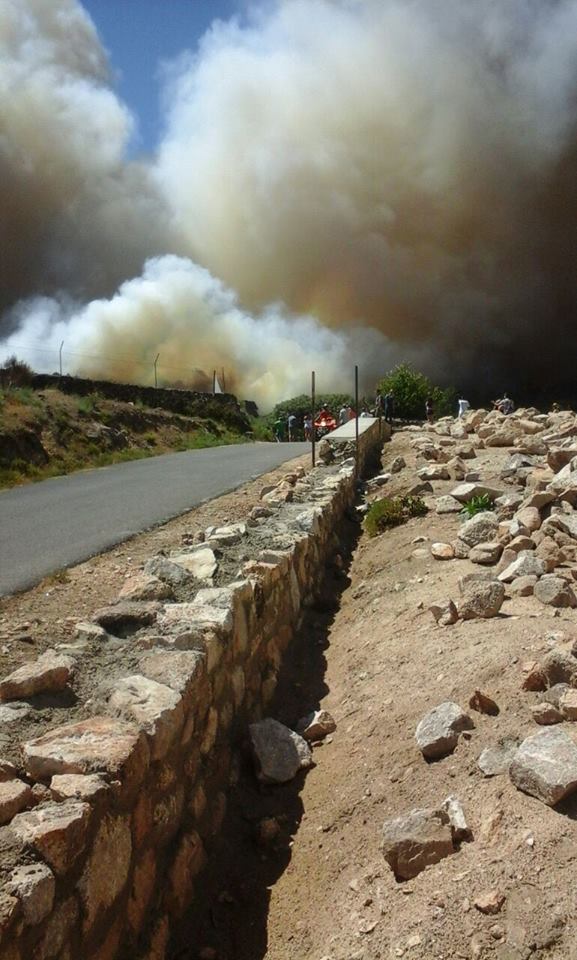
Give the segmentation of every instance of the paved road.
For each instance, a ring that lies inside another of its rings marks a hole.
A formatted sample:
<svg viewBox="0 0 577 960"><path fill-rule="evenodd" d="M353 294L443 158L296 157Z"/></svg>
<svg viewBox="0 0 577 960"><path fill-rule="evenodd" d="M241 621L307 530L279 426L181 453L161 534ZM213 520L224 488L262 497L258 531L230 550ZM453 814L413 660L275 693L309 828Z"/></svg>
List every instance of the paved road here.
<svg viewBox="0 0 577 960"><path fill-rule="evenodd" d="M27 589L52 572L83 561L138 533L167 521L206 501L228 492L309 449L309 445L302 443L257 443L212 448L166 455L78 473L0 492L0 597Z"/></svg>

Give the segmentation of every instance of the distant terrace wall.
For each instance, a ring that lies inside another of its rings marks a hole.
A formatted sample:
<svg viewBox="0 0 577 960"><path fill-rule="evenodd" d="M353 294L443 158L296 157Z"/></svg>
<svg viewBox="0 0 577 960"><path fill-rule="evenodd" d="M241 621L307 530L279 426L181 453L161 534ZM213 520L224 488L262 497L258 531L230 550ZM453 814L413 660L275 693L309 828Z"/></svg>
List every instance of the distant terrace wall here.
<svg viewBox="0 0 577 960"><path fill-rule="evenodd" d="M233 533L209 533L208 546L218 544L223 565L230 550L241 549L244 556L230 583L196 590L188 602L122 601L125 618L142 616L146 627L130 636L100 615L97 623L78 624L79 658L89 659L88 644L116 644L119 658L131 656L126 674L93 680L103 682L105 693L94 693L90 717L52 729L22 745L25 773L0 765L0 811L3 789L17 801L0 832L0 867L4 884L0 902L0 957L5 960L160 960L170 957L170 938L187 912L194 909L195 889L225 815L232 760L250 722L263 717L273 695L283 655L299 627L303 610L319 591L327 562L339 551L343 516L355 504L356 484L352 462L339 462L289 476L266 494L246 526ZM361 462L373 460L381 444L379 423L361 437ZM239 534L241 547L227 546Z"/></svg>
<svg viewBox="0 0 577 960"><path fill-rule="evenodd" d="M67 376L34 374L30 385L37 390L51 388L60 390L65 393L84 396L93 393L97 393L109 399L133 403L140 402L151 408L161 408L179 414L219 419L242 432L250 431L250 423L245 413L241 409L235 396L227 393L215 394L187 390L149 387L131 384Z"/></svg>

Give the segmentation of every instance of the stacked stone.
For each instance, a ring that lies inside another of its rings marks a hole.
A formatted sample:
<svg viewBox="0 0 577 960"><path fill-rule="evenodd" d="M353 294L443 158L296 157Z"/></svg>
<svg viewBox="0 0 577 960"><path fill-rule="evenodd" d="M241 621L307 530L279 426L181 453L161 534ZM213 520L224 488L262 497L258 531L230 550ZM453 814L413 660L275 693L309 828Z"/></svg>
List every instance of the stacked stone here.
<svg viewBox="0 0 577 960"><path fill-rule="evenodd" d="M158 584L164 585L161 564L139 583L146 592L146 579L154 599L124 600L97 615L98 623L80 623L77 635L104 643L115 640L108 632L130 623L139 625L137 667L130 675L112 680L90 718L51 729L22 745L23 769L0 762L0 815L3 825L3 887L0 915L0 955L7 960L73 960L113 960L118 954L153 960L164 958L173 928L195 900L195 884L224 818L233 748L250 723L261 719L274 691L283 654L300 623L303 601L315 596L326 563L335 552L340 521L356 496L352 464L284 479L294 496L270 496L257 519L264 532L271 516L287 511L283 550L269 549L244 564L238 578L225 587L203 587L187 602L168 602L158 597ZM61 689L73 680L75 659L51 650L39 663L25 667L0 683L0 699L22 698L41 689ZM210 573L211 557L203 557L203 570ZM218 548L226 551L223 535Z"/></svg>

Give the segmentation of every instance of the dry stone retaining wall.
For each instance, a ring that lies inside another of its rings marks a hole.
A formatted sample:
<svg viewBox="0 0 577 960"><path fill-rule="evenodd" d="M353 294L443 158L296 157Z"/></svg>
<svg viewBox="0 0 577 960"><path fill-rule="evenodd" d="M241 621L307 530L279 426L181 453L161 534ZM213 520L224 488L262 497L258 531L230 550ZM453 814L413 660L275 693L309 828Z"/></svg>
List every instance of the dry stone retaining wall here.
<svg viewBox="0 0 577 960"><path fill-rule="evenodd" d="M264 518L254 520L263 536L270 524L271 547L244 561L233 583L199 589L188 602L139 602L139 612L145 607L147 626L125 640L141 650L136 668L129 675L111 679L104 696L94 698L94 716L52 729L22 745L25 773L0 760L0 868L3 880L0 901L0 959L7 960L117 960L121 958L165 960L173 928L194 903L195 889L226 811L226 790L232 779L233 751L251 721L262 717L273 694L283 654L298 628L304 606L312 601L322 581L324 564L339 547L338 528L355 495L353 464L348 461L292 478L292 496L282 484L278 501L268 493ZM367 457L379 442L377 428L362 439L362 457ZM83 624L79 635L93 634L106 644L110 636L98 625ZM283 524L283 538L278 535L279 517Z"/></svg>

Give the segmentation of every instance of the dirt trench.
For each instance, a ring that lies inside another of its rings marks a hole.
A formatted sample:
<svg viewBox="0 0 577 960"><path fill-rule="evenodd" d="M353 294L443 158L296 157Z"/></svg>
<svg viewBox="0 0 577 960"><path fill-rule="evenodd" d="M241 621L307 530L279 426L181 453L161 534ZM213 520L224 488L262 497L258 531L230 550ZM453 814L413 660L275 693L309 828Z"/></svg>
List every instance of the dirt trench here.
<svg viewBox="0 0 577 960"><path fill-rule="evenodd" d="M328 601L308 613L301 635L285 664L271 715L290 725L317 705L330 710L338 724L336 732L314 751L315 767L287 785L263 786L256 782L246 749L238 766L225 826L194 900L194 917L174 953L178 960L375 960L405 956L411 960L474 958L576 960L577 944L573 881L577 851L577 802L553 810L516 790L506 775L485 779L475 761L483 749L504 737L524 737L537 731L529 710L539 696L521 691L523 661L540 658L560 637L577 635L577 613L544 608L532 597L508 599L496 619L461 621L449 629L436 625L427 606L446 596L458 597L458 577L477 568L467 560L435 561L430 555L430 542L452 540L463 518L431 512L373 540L350 537L351 553L342 570L328 570ZM462 843L457 852L406 883L397 882L379 850L382 822L416 807L435 807L451 794L461 799L472 833L472 842ZM423 714L446 699L465 706L478 686L492 696L501 707L497 718L474 713L475 727L469 739L461 738L453 755L427 764L417 747L413 733ZM385 448L383 465L402 453L408 466L391 484L394 492L406 489L414 479L415 457L408 433L399 432ZM486 482L497 478L506 451L481 450L474 465ZM499 915L485 915L473 906L479 895L496 890L506 897ZM435 495L447 493L454 483L435 482Z"/></svg>

